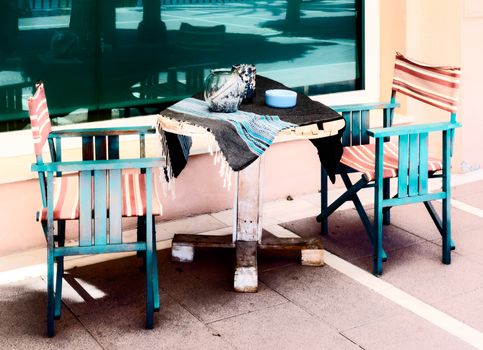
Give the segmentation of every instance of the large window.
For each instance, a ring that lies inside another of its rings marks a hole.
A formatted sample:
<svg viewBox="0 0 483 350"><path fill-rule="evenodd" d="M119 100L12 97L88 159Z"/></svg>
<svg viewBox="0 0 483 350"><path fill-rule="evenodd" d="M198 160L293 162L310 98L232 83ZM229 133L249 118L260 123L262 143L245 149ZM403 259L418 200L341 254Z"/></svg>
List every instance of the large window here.
<svg viewBox="0 0 483 350"><path fill-rule="evenodd" d="M153 112L153 107L160 108L202 89L204 79L211 68L228 67L236 63L254 63L258 73L280 81L288 86L310 95L359 90L364 87L363 64L363 0L281 0L277 1L153 0L4 0L0 12L0 131L28 128L27 100L37 79L44 81L50 110L55 122L61 124L129 116Z"/></svg>

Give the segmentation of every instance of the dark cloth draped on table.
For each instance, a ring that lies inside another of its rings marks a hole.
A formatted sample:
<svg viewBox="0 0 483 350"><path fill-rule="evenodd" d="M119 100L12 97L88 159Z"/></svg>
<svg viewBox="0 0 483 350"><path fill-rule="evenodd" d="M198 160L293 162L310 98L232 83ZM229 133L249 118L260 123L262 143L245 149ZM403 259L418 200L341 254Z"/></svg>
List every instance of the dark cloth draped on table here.
<svg viewBox="0 0 483 350"><path fill-rule="evenodd" d="M269 116L279 116L280 121L300 126L315 124L322 130L323 123L342 119L340 115L328 107L301 94L297 94L297 106L293 108L282 109L265 106L264 92L269 89L288 89L282 84L259 75L257 75L257 92L252 102L242 104L239 110L245 114L254 114L262 117ZM190 113L182 113L174 110L176 105L161 112L161 116L205 128L214 135L222 153L230 166L235 171L240 171L257 159L259 155L248 147L233 124L214 118L208 118ZM311 140L317 149L321 163L327 171L332 182L335 180L335 168L342 155L342 146L340 140L341 129L338 135ZM177 177L185 166L187 161L186 145L190 145L190 138L186 136L174 135L165 132L169 156L174 176ZM198 93L192 97L203 101L203 93ZM280 130L288 126L279 127Z"/></svg>

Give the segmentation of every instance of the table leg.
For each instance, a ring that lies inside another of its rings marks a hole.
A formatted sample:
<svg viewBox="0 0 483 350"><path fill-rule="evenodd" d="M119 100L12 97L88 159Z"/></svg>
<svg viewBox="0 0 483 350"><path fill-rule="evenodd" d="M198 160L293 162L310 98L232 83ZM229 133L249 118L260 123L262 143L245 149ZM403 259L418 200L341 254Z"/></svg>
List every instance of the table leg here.
<svg viewBox="0 0 483 350"><path fill-rule="evenodd" d="M234 280L234 290L240 292L256 292L258 287L257 252L257 247L261 232L261 216L260 210L261 202L260 159L258 159L246 168L238 173L238 180L236 206L236 213L234 227L236 224L236 235L235 239L236 249L236 264Z"/></svg>

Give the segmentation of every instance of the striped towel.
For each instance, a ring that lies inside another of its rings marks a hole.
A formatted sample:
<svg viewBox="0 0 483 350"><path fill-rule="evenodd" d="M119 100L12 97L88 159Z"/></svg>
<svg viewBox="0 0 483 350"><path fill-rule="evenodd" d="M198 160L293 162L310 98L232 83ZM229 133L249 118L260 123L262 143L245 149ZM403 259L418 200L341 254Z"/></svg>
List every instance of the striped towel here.
<svg viewBox="0 0 483 350"><path fill-rule="evenodd" d="M258 156L262 155L265 151L272 143L277 134L282 130L292 127L296 127L297 125L287 122L282 121L278 116L263 116L248 112L239 111L234 113L221 113L209 111L208 107L205 101L192 98L187 98L168 108L172 111L189 115L217 120L231 124L235 129L238 135L252 153Z"/></svg>

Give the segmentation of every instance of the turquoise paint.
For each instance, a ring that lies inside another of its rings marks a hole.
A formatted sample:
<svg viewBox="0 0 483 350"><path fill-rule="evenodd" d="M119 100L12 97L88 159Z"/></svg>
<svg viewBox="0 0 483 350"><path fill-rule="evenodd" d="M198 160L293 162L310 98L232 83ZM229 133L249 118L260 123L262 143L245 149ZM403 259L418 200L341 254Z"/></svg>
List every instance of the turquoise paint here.
<svg viewBox="0 0 483 350"><path fill-rule="evenodd" d="M422 195L426 194L428 191L428 133L420 133L419 136L419 167L419 194Z"/></svg>
<svg viewBox="0 0 483 350"><path fill-rule="evenodd" d="M121 170L110 170L109 173L109 244L118 244L122 243L122 200L121 195L122 191L121 184Z"/></svg>
<svg viewBox="0 0 483 350"><path fill-rule="evenodd" d="M95 245L98 246L107 245L107 202L106 204L107 196L107 186L106 188L107 175L106 170L95 170L94 173L94 237Z"/></svg>
<svg viewBox="0 0 483 350"><path fill-rule="evenodd" d="M408 177L409 171L408 173L409 156L408 158L409 151L408 147L409 143L409 135L401 135L398 139L398 197L402 198L407 197L409 193L408 190Z"/></svg>
<svg viewBox="0 0 483 350"><path fill-rule="evenodd" d="M145 253L149 266L146 271L147 292L146 327L153 328L153 309L159 310L159 292L157 274L157 263L155 247L155 233L152 212L152 194L153 166L160 167L164 164L161 158L126 159L119 160L119 136L137 132L140 136L140 155L145 155L145 140L144 135L151 130L141 126L137 131L132 128L125 128L121 130L103 128L104 136L97 129L89 129L87 133L79 132L76 136L82 138L83 158L89 160L68 162L61 162L61 137L72 137L71 131L57 131L56 136L50 135L49 142L52 162L43 164L42 157L37 157L37 163L32 165L32 171L38 171L43 201L47 210L47 223L41 222L47 241L47 333L50 337L55 334L54 319L60 319L61 308L62 282L65 256L136 251ZM145 241L130 243L122 243L122 180L122 170L129 168L139 169L146 172L146 214L148 218L143 226ZM65 236L65 220L58 222L57 236L55 236L54 219L53 187L54 179L64 171L79 172L79 246L64 246ZM57 264L57 274L54 274L54 264ZM110 202L108 211L107 200ZM96 160L92 159L95 153Z"/></svg>
<svg viewBox="0 0 483 350"><path fill-rule="evenodd" d="M327 235L328 227L328 216L332 213L346 201L353 201L357 211L368 233L374 248L374 258L373 273L378 276L383 272L382 263L387 257L382 246L382 225L390 223L390 209L394 206L423 202L443 238L443 263L450 264L450 251L455 248L451 237L450 202L450 159L452 152L454 129L462 126L456 120L456 115L452 114L450 122L391 127L394 116L394 108L398 106L393 95L390 103L386 104L382 103L362 104L332 107L337 111L342 114L346 122L346 128L342 137L343 145L359 145L359 131L363 133L360 137L360 144L367 144L370 136L376 138L376 178L374 183L368 183L363 177L353 185L346 174L356 170L340 165L340 173L346 187L347 191L328 206L326 193L321 193L321 213L316 219L322 223L322 233ZM398 194L390 199L389 179L383 179L383 143L389 141L391 137L398 137L399 150L398 159ZM443 175L435 174L428 170L428 136L429 132L443 132ZM374 186L374 223L372 226L357 195L360 189ZM368 117L370 110L383 107L383 128L375 129L368 129ZM428 193L428 179L443 177L443 188L441 192L433 193ZM438 215L431 204L433 200L443 200L442 220ZM321 184L322 192L327 192L327 175L323 169L321 173L322 179ZM360 119L354 117L360 115ZM366 140L362 135L366 135Z"/></svg>
<svg viewBox="0 0 483 350"><path fill-rule="evenodd" d="M419 194L419 149L418 138L419 134L410 134L409 137L409 196L413 196Z"/></svg>

